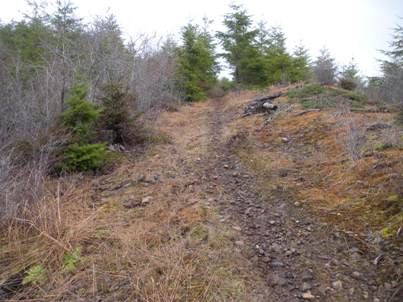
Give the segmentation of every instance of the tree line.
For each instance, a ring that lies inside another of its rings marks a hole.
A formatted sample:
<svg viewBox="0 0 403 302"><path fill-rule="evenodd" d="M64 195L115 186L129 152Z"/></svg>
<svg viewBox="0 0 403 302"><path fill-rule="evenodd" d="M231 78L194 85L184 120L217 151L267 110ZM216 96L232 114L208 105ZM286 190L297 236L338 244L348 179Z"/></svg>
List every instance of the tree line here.
<svg viewBox="0 0 403 302"><path fill-rule="evenodd" d="M76 86L85 87L85 100L98 106L103 106L102 100L111 96L105 92L118 87L125 96L129 113L136 117L139 112L146 114L171 107L181 101L198 101L210 96L217 96L232 88L265 87L269 85L313 81L323 84L337 84L348 90L361 89L376 97L392 103L401 103L402 89L402 27L398 26L395 30L390 50L384 52L389 59L382 62L383 77L369 78L368 85L364 82L354 61L340 69L328 50L324 48L315 60L311 60L307 49L302 45L298 45L291 54L286 47L286 36L280 27L268 27L264 21L256 23L243 6L232 4L223 19L224 30L214 33L210 28L211 21L205 19L202 24L188 23L180 30L180 42L170 37L162 38L139 35L129 40L124 39L119 24L113 15L102 16L89 23L77 17L76 8L70 1L57 0L52 11L36 2L29 2L31 10L22 20L0 23L0 136L1 151L23 139L34 144L51 135L55 123L70 105L65 102L73 96ZM225 59L233 79L219 79L220 58Z"/></svg>

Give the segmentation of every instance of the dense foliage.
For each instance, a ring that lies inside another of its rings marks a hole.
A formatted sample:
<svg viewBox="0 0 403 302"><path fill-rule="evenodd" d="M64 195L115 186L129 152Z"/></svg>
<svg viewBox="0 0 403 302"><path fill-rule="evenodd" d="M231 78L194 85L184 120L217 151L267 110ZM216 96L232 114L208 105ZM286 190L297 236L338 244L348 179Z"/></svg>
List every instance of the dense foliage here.
<svg viewBox="0 0 403 302"><path fill-rule="evenodd" d="M101 112L96 106L85 99L87 94L87 89L83 85L79 85L72 88L71 92L71 96L65 102L68 107L61 114L61 119L65 127L72 132L78 142L82 142L88 140L90 136L94 134L94 126Z"/></svg>
<svg viewBox="0 0 403 302"><path fill-rule="evenodd" d="M178 60L179 64L178 69L178 75L179 87L186 101L195 101L203 99L207 96L207 91L215 84L217 79L218 65L216 60L215 47L212 37L209 33L207 27L203 29L196 25L188 24L182 30L182 46L178 48Z"/></svg>
<svg viewBox="0 0 403 302"><path fill-rule="evenodd" d="M281 28L277 27L267 28L265 22L259 22L258 27L254 27L252 18L240 5L230 5L232 11L226 15L224 19L225 31L217 33L217 37L225 51L222 55L228 62L233 72L234 81L238 84L263 86L271 84L296 82L308 79L309 75L309 57L306 50L300 46L293 55L288 54L285 44L286 38Z"/></svg>
<svg viewBox="0 0 403 302"><path fill-rule="evenodd" d="M105 144L83 144L81 145L73 145L69 147L64 153L62 162L57 166L57 172L81 172L96 171L102 167L105 163L107 152Z"/></svg>

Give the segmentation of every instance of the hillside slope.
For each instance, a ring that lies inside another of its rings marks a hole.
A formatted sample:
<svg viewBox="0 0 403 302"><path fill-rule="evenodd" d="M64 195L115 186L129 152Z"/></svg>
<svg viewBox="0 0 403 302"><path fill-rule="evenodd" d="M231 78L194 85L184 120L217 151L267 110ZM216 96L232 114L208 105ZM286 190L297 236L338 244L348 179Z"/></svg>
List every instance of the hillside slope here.
<svg viewBox="0 0 403 302"><path fill-rule="evenodd" d="M361 112L342 114L338 108L301 112L305 109L288 97L277 98L278 111L272 117L263 114L242 117L243 109L258 92L243 92L218 99L182 107L176 112L166 112L156 121L164 143L154 143L141 156L133 157L129 152L122 166L110 174L100 177L71 178L60 184L60 196L56 196L59 221L57 236L34 227L29 230L4 234L0 243L0 297L13 300L64 301L246 301L398 301L401 296L402 259L401 236L395 236L402 224L402 191L403 151L383 140L395 128L367 130L372 124L391 124L392 115L385 113ZM359 147L361 154L352 160L348 138L352 135L347 129L358 131L365 140ZM21 284L32 267L39 265L44 269L42 276L25 285Z"/></svg>

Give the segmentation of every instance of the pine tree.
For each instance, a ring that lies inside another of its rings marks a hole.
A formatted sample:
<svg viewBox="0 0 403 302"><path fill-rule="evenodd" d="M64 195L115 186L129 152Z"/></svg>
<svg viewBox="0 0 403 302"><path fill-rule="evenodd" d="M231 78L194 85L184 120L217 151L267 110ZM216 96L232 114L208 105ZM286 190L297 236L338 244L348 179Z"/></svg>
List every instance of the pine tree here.
<svg viewBox="0 0 403 302"><path fill-rule="evenodd" d="M225 52L222 56L226 59L233 70L234 81L239 84L248 84L256 82L256 78L262 71L261 56L258 48L255 44L255 40L259 32L258 30L252 28L252 19L242 7L243 6L232 4L234 5L230 5L231 12L225 15L223 22L226 28L226 32L218 32L217 36L221 43L225 51Z"/></svg>
<svg viewBox="0 0 403 302"><path fill-rule="evenodd" d="M316 81L320 83L321 84L334 84L336 79L337 66L335 65L335 61L332 57L328 49L324 48L320 49L320 54L314 64L314 65L313 69Z"/></svg>
<svg viewBox="0 0 403 302"><path fill-rule="evenodd" d="M382 69L384 76L383 84L382 87L384 98L389 101L393 103L397 103L401 105L402 109L402 118L403 116L403 49L403 25L397 25L393 31L392 40L389 44L389 50L381 52L389 58L383 61L382 62ZM402 120L403 123L403 117Z"/></svg>
<svg viewBox="0 0 403 302"><path fill-rule="evenodd" d="M280 27L271 27L268 31L268 44L266 47L266 52L264 53L265 59L265 68L267 76L267 84L287 83L293 81L292 76L292 71L293 67L292 60L291 56L287 52L285 44L286 38L284 33Z"/></svg>
<svg viewBox="0 0 403 302"><path fill-rule="evenodd" d="M185 101L195 101L200 100L206 97L206 92L213 86L216 81L216 77L218 70L218 64L216 60L215 47L211 36L206 27L202 30L198 25L188 24L182 30L182 45L178 50L178 56L179 66L178 71L179 83L179 87L184 95Z"/></svg>
<svg viewBox="0 0 403 302"><path fill-rule="evenodd" d="M357 87L360 82L359 71L357 65L354 61L354 59L352 59L348 65L343 66L342 73L341 71L339 82L341 87L348 90L353 90Z"/></svg>
<svg viewBox="0 0 403 302"><path fill-rule="evenodd" d="M298 44L294 49L292 61L293 61L292 65L293 65L291 76L293 82L306 81L311 77L310 58L308 52L308 50L302 44Z"/></svg>

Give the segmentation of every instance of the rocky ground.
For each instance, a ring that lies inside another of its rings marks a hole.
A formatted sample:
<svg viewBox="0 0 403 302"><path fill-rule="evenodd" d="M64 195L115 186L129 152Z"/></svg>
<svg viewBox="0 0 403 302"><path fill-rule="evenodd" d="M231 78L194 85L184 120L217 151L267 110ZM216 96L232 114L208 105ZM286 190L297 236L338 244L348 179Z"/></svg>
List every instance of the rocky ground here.
<svg viewBox="0 0 403 302"><path fill-rule="evenodd" d="M266 136L279 125L270 125L278 113L244 116L244 108L258 93L244 92L219 99L180 108L178 112L165 112L156 122L165 143L156 143L137 156L127 152L127 160L112 173L98 177L73 177L59 184L57 200L59 220L58 233L43 233L23 240L0 245L0 286L2 300L57 301L270 301L401 301L403 294L401 279L402 250L398 243L382 240L376 244L362 232L349 229L349 225L327 219L328 212L333 215L332 198L324 205L317 201L321 195L327 195L327 182L322 189L316 175L312 181L309 174L318 167L307 163L310 153L317 157L320 152L305 142L299 144L297 139L279 129L281 136ZM46 282L21 286L24 271L20 270L39 263L47 270ZM313 140L311 130L322 135L322 129L312 123L323 124L316 116L317 111L305 111L299 120L311 123L302 128L302 139ZM292 112L291 105L280 101L275 105L286 115L284 122L295 126L297 122L289 117L299 115L303 111ZM74 264L74 269L68 273L63 269L66 253L71 250L81 251ZM252 168L258 156L277 168L261 172ZM396 175L391 163L384 165L388 157L377 154L375 165L387 168L390 175ZM299 198L298 193L307 187L315 187L318 197L310 191L311 204ZM251 133L265 135L265 144L247 136ZM240 154L238 148L248 144L256 144L260 151L245 147ZM3 285L12 280L17 285L10 291ZM267 150L275 152L274 158L264 157ZM321 204L321 211L311 211L317 204ZM301 187L291 187L291 182L297 182ZM393 153L395 163L401 160ZM329 185L329 196L335 195ZM288 162L297 163L291 169ZM331 185L338 188L339 180ZM285 162L285 155L293 159ZM350 185L342 184L350 192Z"/></svg>
<svg viewBox="0 0 403 302"><path fill-rule="evenodd" d="M206 189L215 188L215 192L222 190L226 194L215 199L219 206L224 219L243 235L236 243L239 247L250 247L248 256L256 266L256 272L263 275L269 288L268 297L274 301L298 301L305 300L328 301L400 301L403 293L396 280L389 283L379 282L377 274L377 260L360 249L357 241L342 233L338 232L331 226L307 215L298 202L294 204L287 201L287 196L280 188L271 196L262 196L257 192L253 174L244 167L238 157L231 152L231 144L224 144L222 137L223 123L240 117L223 112L224 104L218 100L210 123L211 129L210 155L200 163L205 169L205 178L209 180ZM242 137L233 137L233 140L242 140Z"/></svg>

